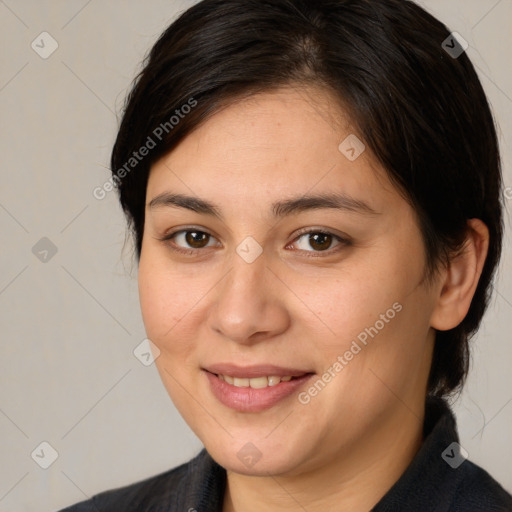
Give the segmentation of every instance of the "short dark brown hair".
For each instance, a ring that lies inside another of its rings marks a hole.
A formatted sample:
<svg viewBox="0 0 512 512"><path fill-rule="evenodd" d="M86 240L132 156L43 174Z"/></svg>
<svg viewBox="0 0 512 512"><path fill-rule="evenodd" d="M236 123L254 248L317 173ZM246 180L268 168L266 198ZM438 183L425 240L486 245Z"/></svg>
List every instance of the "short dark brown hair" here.
<svg viewBox="0 0 512 512"><path fill-rule="evenodd" d="M137 255L140 260L144 223L147 181L152 164L175 147L188 134L219 109L241 97L292 84L317 84L334 94L349 111L351 119L366 144L416 214L423 237L427 262L425 276L430 282L436 271L460 250L467 233L467 219L480 218L489 228L490 243L486 262L468 313L459 326L447 331L437 331L428 392L442 397L460 388L467 374L469 361L468 341L478 328L492 292L492 279L501 254L503 230L502 207L502 181L498 143L493 119L485 94L474 68L465 52L458 56L446 50L459 44L444 25L410 0L203 0L186 11L165 30L146 58L128 96L110 163L121 203L133 233ZM152 146L145 156L129 163L134 151ZM181 110L184 104L195 107Z"/></svg>

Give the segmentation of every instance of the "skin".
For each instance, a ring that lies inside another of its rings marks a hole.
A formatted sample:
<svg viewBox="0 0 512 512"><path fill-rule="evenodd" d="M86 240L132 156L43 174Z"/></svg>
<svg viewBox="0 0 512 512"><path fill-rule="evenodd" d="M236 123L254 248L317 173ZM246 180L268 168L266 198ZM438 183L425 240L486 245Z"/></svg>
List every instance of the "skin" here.
<svg viewBox="0 0 512 512"><path fill-rule="evenodd" d="M291 87L243 99L218 112L152 167L147 188L147 207L139 271L140 300L147 335L161 352L155 364L174 404L214 459L229 472L223 511L340 510L369 511L401 476L421 445L425 395L436 329L449 329L459 324L467 312L487 253L488 230L480 220L469 220L465 253L441 270L432 286L422 281L425 259L423 243L413 209L394 188L368 149L352 162L337 147L350 133L358 134L341 108L326 91ZM321 376L366 328L371 326L397 302L403 307L333 379L307 404L300 403L296 392L269 409L256 413L236 412L214 398L201 367L225 361L242 366L267 363L301 368ZM297 195L342 192L367 203L376 211L375 215L323 208L293 214L277 219L271 215L271 203ZM150 208L150 200L165 192L186 194L210 201L220 210L223 220L183 208L164 206ZM351 239L348 245L327 238L324 251L298 232L304 228L318 228ZM235 250L247 236L253 237L264 251L253 263L247 263ZM249 468L236 454L249 441L262 453L259 461ZM208 233L210 237L187 240L183 234L165 242L161 238L183 229ZM174 252L173 247L196 250L189 256Z"/></svg>

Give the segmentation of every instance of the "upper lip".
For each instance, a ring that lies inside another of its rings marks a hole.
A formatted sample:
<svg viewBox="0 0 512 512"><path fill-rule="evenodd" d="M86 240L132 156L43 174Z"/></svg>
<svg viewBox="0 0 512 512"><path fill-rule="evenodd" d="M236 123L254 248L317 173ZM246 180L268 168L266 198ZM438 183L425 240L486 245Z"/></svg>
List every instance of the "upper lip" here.
<svg viewBox="0 0 512 512"><path fill-rule="evenodd" d="M301 369L288 367L282 367L268 364L260 365L240 366L228 363L220 363L206 366L204 369L209 372L217 375L220 374L238 378L254 378L266 376L275 376L284 377L286 376L299 377L313 372Z"/></svg>

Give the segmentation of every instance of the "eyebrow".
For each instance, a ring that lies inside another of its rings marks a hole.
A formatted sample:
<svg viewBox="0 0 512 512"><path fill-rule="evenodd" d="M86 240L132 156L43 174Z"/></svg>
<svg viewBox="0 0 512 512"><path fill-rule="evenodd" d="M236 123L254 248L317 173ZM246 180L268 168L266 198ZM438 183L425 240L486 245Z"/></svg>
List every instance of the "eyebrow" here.
<svg viewBox="0 0 512 512"><path fill-rule="evenodd" d="M365 215L380 215L380 212L378 212L365 202L359 199L354 198L344 193L327 193L315 195L306 195L278 201L272 204L271 210L274 217L279 218L312 210L325 209L333 209ZM219 207L209 201L196 197L180 194L165 192L153 198L148 204L149 209L157 209L163 207L175 207L187 209L198 213L213 216L223 221L223 217Z"/></svg>

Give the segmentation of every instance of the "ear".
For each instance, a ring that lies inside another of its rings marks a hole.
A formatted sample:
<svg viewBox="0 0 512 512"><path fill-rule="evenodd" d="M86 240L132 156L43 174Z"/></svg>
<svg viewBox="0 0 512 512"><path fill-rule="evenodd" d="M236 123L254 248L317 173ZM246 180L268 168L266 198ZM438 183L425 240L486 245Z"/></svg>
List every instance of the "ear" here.
<svg viewBox="0 0 512 512"><path fill-rule="evenodd" d="M439 286L440 290L431 318L431 327L442 331L454 328L460 324L468 312L470 305L478 284L487 255L489 244L489 232L487 226L479 219L470 219L467 223L467 233L462 252L450 261L446 269L442 274L443 278Z"/></svg>

